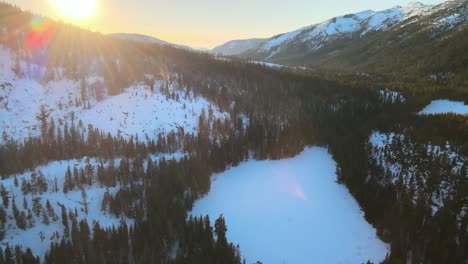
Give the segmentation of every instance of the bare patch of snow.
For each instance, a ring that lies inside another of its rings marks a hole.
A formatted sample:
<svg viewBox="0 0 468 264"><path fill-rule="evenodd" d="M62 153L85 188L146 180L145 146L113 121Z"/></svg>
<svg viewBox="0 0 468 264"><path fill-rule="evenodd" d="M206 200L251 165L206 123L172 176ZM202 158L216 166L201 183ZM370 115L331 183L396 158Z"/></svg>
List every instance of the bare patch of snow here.
<svg viewBox="0 0 468 264"><path fill-rule="evenodd" d="M468 113L468 105L465 105L464 102L460 101L442 100L433 100L432 102L421 111L420 110L419 114L424 115L432 115L441 114L452 113L462 115L467 115Z"/></svg>

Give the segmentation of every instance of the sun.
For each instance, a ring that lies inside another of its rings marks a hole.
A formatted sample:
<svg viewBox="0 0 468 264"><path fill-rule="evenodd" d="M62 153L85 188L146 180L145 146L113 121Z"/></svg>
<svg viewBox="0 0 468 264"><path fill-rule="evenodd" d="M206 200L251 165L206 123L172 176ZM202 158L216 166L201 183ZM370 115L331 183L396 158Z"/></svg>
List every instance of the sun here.
<svg viewBox="0 0 468 264"><path fill-rule="evenodd" d="M96 0L51 0L55 9L59 14L61 16L65 19L78 20L84 20L94 15L96 11Z"/></svg>

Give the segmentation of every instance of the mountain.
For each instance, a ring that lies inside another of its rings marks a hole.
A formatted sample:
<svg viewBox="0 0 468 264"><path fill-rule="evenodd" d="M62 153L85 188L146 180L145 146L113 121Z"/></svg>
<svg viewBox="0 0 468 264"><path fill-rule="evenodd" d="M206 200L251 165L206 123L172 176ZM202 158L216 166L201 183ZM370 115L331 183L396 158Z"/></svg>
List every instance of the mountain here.
<svg viewBox="0 0 468 264"><path fill-rule="evenodd" d="M216 54L220 54L226 56L238 55L247 51L251 49L254 49L265 43L268 39L246 39L244 40L233 40L221 45L216 47L211 50L211 53Z"/></svg>
<svg viewBox="0 0 468 264"><path fill-rule="evenodd" d="M245 51L237 56L250 59L289 65L296 65L316 67L324 69L364 71L377 71L400 70L417 65L419 70L432 73L465 70L462 65L466 62L467 57L462 44L466 43L468 14L467 1L447 1L437 6L425 5L417 2L380 11L368 10L333 18L326 21L272 37L259 44L255 43L249 46L244 46ZM452 57L456 59L449 63L443 60L435 61L431 60L432 51L437 49L450 53L444 57ZM452 45L451 49L443 48ZM412 58L406 60L401 58Z"/></svg>
<svg viewBox="0 0 468 264"><path fill-rule="evenodd" d="M370 10L365 11L333 18L326 21L273 37L255 51L266 59L271 59L280 58L287 55L291 49L295 49L299 47L306 47L308 51L317 51L329 43L342 38L364 37L369 33L373 31L384 31L399 24L405 20L419 15L430 10L431 6L427 6L420 3L412 3L404 7L399 6L389 9L377 12Z"/></svg>
<svg viewBox="0 0 468 264"><path fill-rule="evenodd" d="M139 34L129 33L117 33L113 34L110 34L110 36L115 38L132 41L137 42L148 43L152 44L167 45L177 48L186 49L191 50L192 48L188 46L171 43L157 38Z"/></svg>

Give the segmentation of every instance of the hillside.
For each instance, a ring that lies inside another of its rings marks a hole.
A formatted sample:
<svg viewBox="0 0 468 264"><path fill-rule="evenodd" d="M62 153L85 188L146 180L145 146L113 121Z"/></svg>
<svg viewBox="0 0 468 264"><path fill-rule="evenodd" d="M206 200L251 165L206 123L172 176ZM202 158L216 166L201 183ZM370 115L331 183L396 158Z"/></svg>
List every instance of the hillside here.
<svg viewBox="0 0 468 264"><path fill-rule="evenodd" d="M216 47L211 50L211 53L216 54L220 54L224 56L227 56L238 55L248 51L252 49L256 49L257 48L261 45L266 42L266 39L248 39L244 40L233 40L221 45Z"/></svg>
<svg viewBox="0 0 468 264"><path fill-rule="evenodd" d="M155 44L172 46L172 47L191 50L189 49L193 49L187 46L175 44L153 37L148 36L139 34L123 33L116 33L114 34L110 34L111 37L119 39L133 41L138 42Z"/></svg>

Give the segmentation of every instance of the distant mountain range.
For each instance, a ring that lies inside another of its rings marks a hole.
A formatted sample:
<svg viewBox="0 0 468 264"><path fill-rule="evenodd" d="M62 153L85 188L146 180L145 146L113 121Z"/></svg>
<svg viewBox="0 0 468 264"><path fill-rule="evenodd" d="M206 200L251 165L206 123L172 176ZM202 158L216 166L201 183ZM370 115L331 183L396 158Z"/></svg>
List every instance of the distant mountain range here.
<svg viewBox="0 0 468 264"><path fill-rule="evenodd" d="M287 33L277 35L267 39L233 40L214 48L211 53L227 56L237 56L243 58L289 65L314 66L325 68L354 70L358 69L365 70L400 68L402 66L413 66L420 67L429 72L446 70L448 61L436 61L435 65L430 65L434 50L451 53L440 57L451 57L455 60L450 61L451 71L456 70L452 67L466 67L466 60L455 55L466 54L466 47L468 32L468 0L456 0L446 2L435 6L414 2L404 6L397 6L393 8L380 11L367 10L362 12L337 17Z"/></svg>
<svg viewBox="0 0 468 264"><path fill-rule="evenodd" d="M152 44L167 45L177 48L178 48L190 50L194 49L188 46L171 43L154 37L139 34L129 33L118 33L109 35L115 38L121 39L138 42L148 43Z"/></svg>

